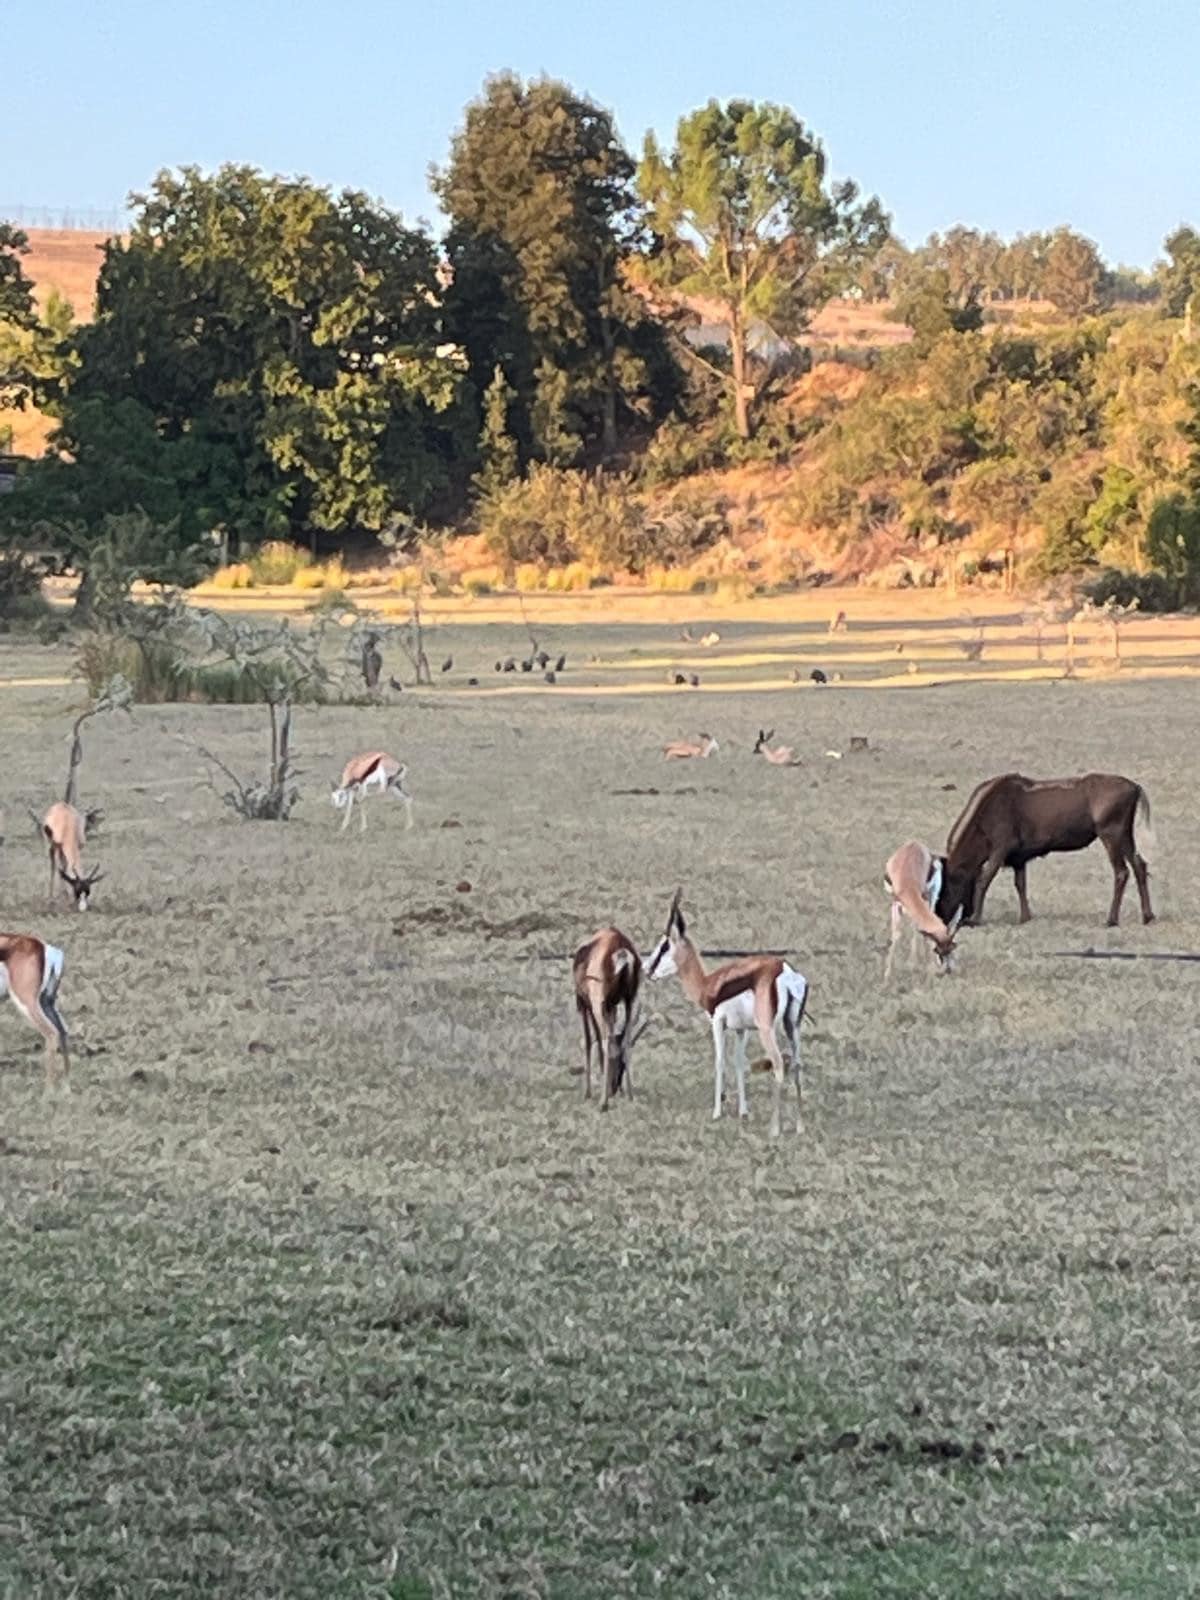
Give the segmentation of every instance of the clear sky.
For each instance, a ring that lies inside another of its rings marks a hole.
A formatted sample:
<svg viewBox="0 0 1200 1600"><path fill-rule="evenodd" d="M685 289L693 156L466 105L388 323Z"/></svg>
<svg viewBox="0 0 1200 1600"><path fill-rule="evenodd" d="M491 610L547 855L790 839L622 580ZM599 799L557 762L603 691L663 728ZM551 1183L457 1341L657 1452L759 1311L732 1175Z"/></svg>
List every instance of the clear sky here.
<svg viewBox="0 0 1200 1600"><path fill-rule="evenodd" d="M1108 260L1148 266L1180 220L1200 224L1200 0L914 0L890 5L862 0L604 0L600 5L568 0L341 0L61 0L47 11L12 0L3 17L5 136L0 161L0 205L116 208L162 166L234 160L368 191L413 217L438 218L426 183L429 164L444 159L452 131L489 71L561 76L612 110L635 154L648 126L668 137L678 116L711 97L738 96L788 102L823 139L835 172L880 195L909 243L960 221L1009 234L1068 223L1096 239Z"/></svg>

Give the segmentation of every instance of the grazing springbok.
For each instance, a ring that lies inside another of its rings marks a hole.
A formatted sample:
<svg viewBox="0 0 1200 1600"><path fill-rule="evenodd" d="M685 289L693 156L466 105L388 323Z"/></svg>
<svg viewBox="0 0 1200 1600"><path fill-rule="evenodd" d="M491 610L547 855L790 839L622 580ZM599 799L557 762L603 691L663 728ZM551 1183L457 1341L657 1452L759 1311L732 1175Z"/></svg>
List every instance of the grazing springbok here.
<svg viewBox="0 0 1200 1600"><path fill-rule="evenodd" d="M719 743L711 734L701 732L698 742L679 740L670 742L663 747L663 759L672 760L698 758L707 758L720 749Z"/></svg>
<svg viewBox="0 0 1200 1600"><path fill-rule="evenodd" d="M680 906L681 891L676 891L670 907L666 930L646 964L647 977L655 981L678 973L684 994L706 1012L712 1029L715 1073L714 1120L722 1116L726 1033L732 1034L739 1116L749 1116L746 1094L746 1035L755 1029L774 1072L775 1085L770 1133L773 1138L780 1134L782 1101L786 1070L777 1035L780 1028L786 1037L797 1100L797 1132L802 1132L802 1093L798 1036L805 1013L809 991L807 980L779 957L759 955L738 958L706 973L697 949L688 937Z"/></svg>
<svg viewBox="0 0 1200 1600"><path fill-rule="evenodd" d="M63 952L56 947L30 935L0 933L0 999L7 995L24 1018L43 1035L46 1045L46 1070L48 1083L59 1076L65 1084L69 1074L68 1033L57 1008L57 996L64 964ZM61 1071L56 1073L55 1056L59 1059Z"/></svg>
<svg viewBox="0 0 1200 1600"><path fill-rule="evenodd" d="M412 828L412 798L404 787L405 765L384 752L368 752L354 757L344 766L340 786L334 786L331 798L334 807L345 812L341 832L349 825L355 802L360 804L360 831L365 831L366 823L365 799L369 793L389 794L401 800L406 810L406 827Z"/></svg>
<svg viewBox="0 0 1200 1600"><path fill-rule="evenodd" d="M612 926L602 928L574 952L572 970L576 1007L582 1023L585 1049L585 1098L591 1098L591 1066L593 1047L597 1048L602 1077L601 1111L607 1110L610 1099L621 1091L626 1083L632 1099L633 1087L629 1070L632 1047L649 1025L638 1018L637 1003L642 974L641 958L634 944L619 930Z"/></svg>
<svg viewBox="0 0 1200 1600"><path fill-rule="evenodd" d="M890 979L897 943L900 937L903 921L907 918L913 931L913 951L921 934L930 941L938 972L952 972L956 929L961 916L961 907L948 926L936 913L935 908L942 889L944 873L944 858L936 855L923 843L913 840L899 847L888 860L885 869L885 886L891 895L890 940L884 968L884 983Z"/></svg>
<svg viewBox="0 0 1200 1600"><path fill-rule="evenodd" d="M105 875L99 870L83 873L82 854L88 831L95 828L103 813L95 809L82 813L73 805L60 801L50 805L41 821L40 830L49 847L49 895L53 903L56 876L65 882L74 898L75 910L82 912L87 910L93 886Z"/></svg>
<svg viewBox="0 0 1200 1600"><path fill-rule="evenodd" d="M1032 918L1026 891L1026 863L1049 854L1084 849L1100 838L1113 869L1114 888L1106 924L1116 927L1131 866L1136 879L1144 924L1154 921L1148 886L1148 867L1133 838L1135 820L1141 818L1151 830L1150 801L1140 785L1120 775L1095 773L1064 780L1034 780L1013 772L987 780L976 788L949 834L943 887L935 909L944 922L960 909L967 926L981 919L985 897L997 872L1006 865L1012 869L1023 924Z"/></svg>
<svg viewBox="0 0 1200 1600"><path fill-rule="evenodd" d="M780 746L772 748L769 742L774 736L775 730L765 732L760 729L752 753L756 755L761 755L767 763L779 766L787 766L796 765L793 747Z"/></svg>

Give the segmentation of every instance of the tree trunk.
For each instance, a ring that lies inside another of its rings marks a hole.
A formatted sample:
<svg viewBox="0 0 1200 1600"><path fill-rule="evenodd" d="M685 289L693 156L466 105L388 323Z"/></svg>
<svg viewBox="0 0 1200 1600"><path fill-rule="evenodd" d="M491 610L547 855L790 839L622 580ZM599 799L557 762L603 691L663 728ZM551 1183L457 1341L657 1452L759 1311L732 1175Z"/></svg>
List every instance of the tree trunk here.
<svg viewBox="0 0 1200 1600"><path fill-rule="evenodd" d="M730 343L734 390L735 427L738 437L745 440L751 438L751 428L747 395L746 372L746 346L745 331L736 313L730 320Z"/></svg>
<svg viewBox="0 0 1200 1600"><path fill-rule="evenodd" d="M83 568L74 598L73 617L75 622L89 625L93 618L95 590L94 576L89 568Z"/></svg>

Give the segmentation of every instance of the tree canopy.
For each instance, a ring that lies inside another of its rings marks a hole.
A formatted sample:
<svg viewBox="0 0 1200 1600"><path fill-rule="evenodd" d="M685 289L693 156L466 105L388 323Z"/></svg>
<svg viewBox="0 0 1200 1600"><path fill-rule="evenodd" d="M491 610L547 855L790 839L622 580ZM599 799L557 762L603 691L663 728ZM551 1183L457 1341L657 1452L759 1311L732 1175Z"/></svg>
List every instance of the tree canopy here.
<svg viewBox="0 0 1200 1600"><path fill-rule="evenodd" d="M861 202L854 182L830 183L823 146L787 107L736 100L723 105L714 100L679 121L674 149L664 153L648 134L638 178L656 243L655 264L658 280L684 294L717 302L729 330L732 394L737 431L743 439L751 435L756 385L749 364L756 328L782 339L804 330L813 311L850 284L888 236L888 219L876 198Z"/></svg>
<svg viewBox="0 0 1200 1600"><path fill-rule="evenodd" d="M527 83L508 73L491 78L452 141L449 162L431 177L450 224L445 244L449 275L445 298L447 332L465 351L474 397L477 432L484 422L484 398L499 368L512 395L508 417L522 461L573 462L594 445L611 454L622 422L659 416L673 398L674 376L661 332L624 280L623 265L642 240L632 164L607 111L550 78Z"/></svg>

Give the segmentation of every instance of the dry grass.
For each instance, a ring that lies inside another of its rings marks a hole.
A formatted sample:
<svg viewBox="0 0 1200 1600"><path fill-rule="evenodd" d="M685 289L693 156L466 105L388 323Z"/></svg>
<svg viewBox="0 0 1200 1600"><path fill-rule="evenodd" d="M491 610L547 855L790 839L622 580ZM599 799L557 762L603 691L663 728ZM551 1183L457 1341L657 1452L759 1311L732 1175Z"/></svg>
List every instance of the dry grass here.
<svg viewBox="0 0 1200 1600"><path fill-rule="evenodd" d="M450 682L379 709L303 710L296 721L306 800L286 827L227 820L171 732L183 729L243 769L262 757L257 708L142 708L132 729L99 722L88 738L81 797L108 814L92 856L108 873L86 918L44 908L41 851L15 822L60 784L72 691L49 684L60 658L1 644L6 761L5 922L52 936L68 954L62 1006L80 1041L74 1096L46 1098L31 1030L0 1013L0 1257L6 1296L0 1327L0 1593L268 1596L1084 1596L1193 1594L1200 1565L1191 1484L1200 1465L1194 1284L1197 1092L1190 967L1069 960L1059 949L1200 949L1187 864L1198 852L1193 685L1156 680L960 685L933 693L741 692L761 668L734 668L702 710L723 751L699 770L664 769L661 740L694 730L699 707L631 692L632 673L588 701L534 684L501 702L461 680L522 643L518 625L439 621L434 636L457 660ZM1147 783L1162 844L1158 927L1104 932L1108 868L1096 850L1032 868L1033 925L1018 929L1006 881L951 981L904 970L889 994L878 988L886 921L881 861L908 834L940 838L974 781L1009 765L1046 773L1115 766ZM765 1079L752 1080L752 1122L711 1124L708 1031L671 984L651 992L655 1023L633 1063L638 1098L603 1118L582 1103L566 956L577 937L611 916L647 945L677 882L708 945L789 945L814 984L806 1136L767 1141ZM324 783L353 749L394 745L409 762L418 826L376 803L366 836L339 835ZM671 653L671 634L589 612L545 641L577 662ZM763 769L749 754L758 725L797 745L800 769ZM703 662L763 652L766 624L737 626ZM868 734L873 753L828 761L854 734Z"/></svg>

